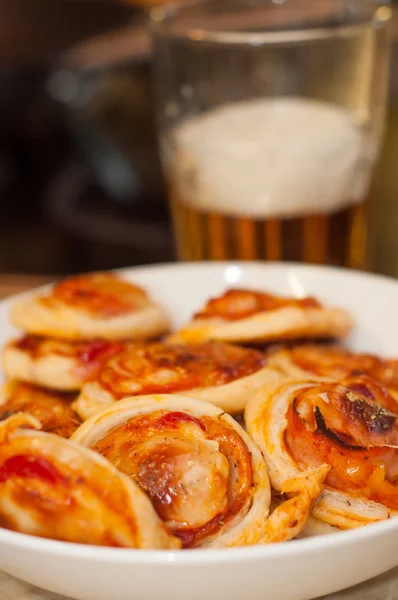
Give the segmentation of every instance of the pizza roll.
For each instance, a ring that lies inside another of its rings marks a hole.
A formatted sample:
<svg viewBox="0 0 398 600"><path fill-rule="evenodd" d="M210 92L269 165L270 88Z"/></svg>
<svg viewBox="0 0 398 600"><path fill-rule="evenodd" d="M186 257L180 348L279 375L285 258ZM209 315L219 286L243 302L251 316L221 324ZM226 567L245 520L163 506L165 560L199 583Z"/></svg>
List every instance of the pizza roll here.
<svg viewBox="0 0 398 600"><path fill-rule="evenodd" d="M286 492L292 496L269 519L270 489L267 470L260 451L236 421L214 405L183 396L169 395L152 395L126 399L105 409L88 420L75 432L73 439L79 443L94 449L107 458L122 472L130 476L149 495L158 514L175 535L181 539L184 547L222 547L279 541L292 538L304 524L313 504L320 492L325 473L322 469L311 472L304 483L288 482Z"/></svg>
<svg viewBox="0 0 398 600"><path fill-rule="evenodd" d="M232 414L242 412L248 399L264 384L266 374L264 354L256 350L234 346L218 342L193 345L168 345L160 343L131 345L110 360L99 372L96 380L84 385L74 407L83 419L87 418L105 405L129 396L156 393L182 393L194 398L211 402Z"/></svg>
<svg viewBox="0 0 398 600"><path fill-rule="evenodd" d="M127 474L149 495L158 514L167 525L182 541L184 547L203 546L230 546L257 542L261 538L270 500L270 490L266 467L259 450L236 422L219 408L207 403L176 395L154 395L124 400L105 409L84 423L75 433L73 439L79 443L94 449L107 458L122 472Z"/></svg>
<svg viewBox="0 0 398 600"><path fill-rule="evenodd" d="M322 379L341 380L353 374L366 374L385 386L393 396L398 398L398 359L383 359L370 354L363 354L351 352L341 347L321 345L303 345L287 350L283 350L270 357L269 363L281 370L284 375L294 378L311 378L318 377Z"/></svg>
<svg viewBox="0 0 398 600"><path fill-rule="evenodd" d="M86 381L93 380L104 363L113 356L123 350L125 343L121 341L98 340L77 342L26 335L7 344L3 352L3 367L7 376L12 379L17 379L52 389L67 391L79 391Z"/></svg>
<svg viewBox="0 0 398 600"><path fill-rule="evenodd" d="M257 291L241 289L231 289L219 297L211 299L199 313L195 314L193 320L168 339L173 342L179 341L196 343L208 340L216 340L247 343L258 343L279 340L287 340L305 338L334 338L343 336L348 333L352 325L351 319L347 312L339 308L328 308L323 306L315 299L310 297L301 299L279 297L274 295Z"/></svg>
<svg viewBox="0 0 398 600"><path fill-rule="evenodd" d="M180 548L180 541L170 534L157 516L148 498L130 479L122 474L106 459L84 447L54 435L25 427L40 428L39 422L32 416L20 413L0 423L0 519L1 527L36 536L86 544L132 548Z"/></svg>
<svg viewBox="0 0 398 600"><path fill-rule="evenodd" d="M68 278L55 284L48 292L39 292L25 296L12 306L10 315L13 323L29 334L74 340L107 339L147 339L159 336L168 331L168 320L163 310L153 302L143 289L110 273L93 273Z"/></svg>
<svg viewBox="0 0 398 600"><path fill-rule="evenodd" d="M48 432L58 435L62 437L69 438L81 423L80 419L71 406L72 399L76 396L52 392L23 382L15 381L11 381L5 385L1 391L0 398L0 422L13 414L20 412L28 413L34 417L40 422L42 430Z"/></svg>
<svg viewBox="0 0 398 600"><path fill-rule="evenodd" d="M275 378L248 403L245 415L247 431L260 447L267 463L272 484L277 491L281 490L285 482L308 468L329 464L330 470L325 481L325 489L313 511L314 517L340 529L347 529L388 518L398 510L398 407L394 398L376 382L367 376L352 376L340 382L303 381L290 379L280 380L280 374L276 373Z"/></svg>

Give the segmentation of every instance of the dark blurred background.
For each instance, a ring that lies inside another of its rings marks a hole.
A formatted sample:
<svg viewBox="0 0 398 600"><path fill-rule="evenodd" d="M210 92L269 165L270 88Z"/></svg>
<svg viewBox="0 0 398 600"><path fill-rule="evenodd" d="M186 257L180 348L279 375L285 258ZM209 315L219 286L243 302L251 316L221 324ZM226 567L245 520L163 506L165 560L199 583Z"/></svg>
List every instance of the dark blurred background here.
<svg viewBox="0 0 398 600"><path fill-rule="evenodd" d="M144 263L174 258L156 146L150 82L150 52L145 30L145 11L130 5L103 0L0 0L0 272L59 273Z"/></svg>
<svg viewBox="0 0 398 600"><path fill-rule="evenodd" d="M147 263L173 259L172 241L157 151L150 80L151 53L145 30L145 9L113 0L0 0L0 273L65 274L71 272ZM375 241L373 256L374 270L398 275L398 181L396 174L398 143L398 27L394 25L394 42L390 99L385 147L372 190L372 233Z"/></svg>

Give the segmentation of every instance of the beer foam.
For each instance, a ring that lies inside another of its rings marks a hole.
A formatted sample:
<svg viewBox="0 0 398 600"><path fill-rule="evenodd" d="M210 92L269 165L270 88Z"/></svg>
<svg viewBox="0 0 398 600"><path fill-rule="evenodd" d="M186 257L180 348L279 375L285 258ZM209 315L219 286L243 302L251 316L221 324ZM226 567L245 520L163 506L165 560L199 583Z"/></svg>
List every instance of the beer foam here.
<svg viewBox="0 0 398 600"><path fill-rule="evenodd" d="M260 218L267 217L290 217L316 213L330 213L359 202L363 199L367 191L373 158L369 154L370 141L366 139L363 130L355 124L352 113L345 109L329 103L296 97L246 101L225 105L184 121L172 132L175 152L170 174L181 200L203 211Z"/></svg>

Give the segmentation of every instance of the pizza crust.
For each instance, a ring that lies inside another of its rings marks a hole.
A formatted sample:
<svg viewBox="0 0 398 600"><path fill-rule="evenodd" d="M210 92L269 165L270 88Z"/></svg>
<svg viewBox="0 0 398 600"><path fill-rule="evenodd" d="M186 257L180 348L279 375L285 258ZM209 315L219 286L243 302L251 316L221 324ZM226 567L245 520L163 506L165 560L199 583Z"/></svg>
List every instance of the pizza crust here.
<svg viewBox="0 0 398 600"><path fill-rule="evenodd" d="M216 340L243 343L257 343L280 340L287 340L307 338L336 338L344 336L349 332L353 324L351 317L345 310L338 308L310 308L292 307L288 306L273 310L260 312L246 318L232 321L218 318L195 318L179 331L169 337L167 341L175 343L181 342L186 343L190 342L195 343L211 340Z"/></svg>
<svg viewBox="0 0 398 600"><path fill-rule="evenodd" d="M10 344L4 348L2 359L2 364L6 375L11 379L16 379L31 383L51 389L69 391L76 391L80 389L82 385L82 380L73 373L78 368L78 362L73 358L56 354L51 354L44 356L34 357L28 352L20 349Z"/></svg>
<svg viewBox="0 0 398 600"><path fill-rule="evenodd" d="M307 370L296 364L292 356L294 352L288 349L284 349L274 353L269 356L268 364L272 367L277 369L281 372L281 376L296 379L319 381L337 381L349 376L353 372L348 369L337 376L315 374L311 370ZM388 380L384 380L373 372L369 372L365 366L362 372L370 376L388 389L389 393L398 401L398 389L389 384ZM318 351L320 359L322 361L323 351L328 352L329 348L321 346L317 347L311 346L311 352ZM348 356L360 357L365 355L347 352ZM361 371L359 365L356 365L353 371ZM344 355L342 358L342 366L344 369ZM302 350L305 351L305 345Z"/></svg>
<svg viewBox="0 0 398 600"><path fill-rule="evenodd" d="M10 318L13 324L29 334L73 340L89 340L93 339L116 340L120 339L141 340L154 338L164 334L169 330L169 321L167 316L161 308L148 299L147 305L122 315L105 318L99 318L91 315L87 312L68 306L60 302L54 303L50 306L40 302L40 296L34 295L17 302L11 307Z"/></svg>
<svg viewBox="0 0 398 600"><path fill-rule="evenodd" d="M11 341L4 348L2 358L2 366L8 378L19 380L58 391L72 392L80 390L85 381L93 380L103 364L113 356L125 349L125 343L117 341L101 341L79 342L46 338L36 338L29 335L19 339Z"/></svg>
<svg viewBox="0 0 398 600"><path fill-rule="evenodd" d="M233 415L240 414L244 411L246 404L256 391L261 388L268 379L268 367L263 367L256 372L226 384L204 388L178 392L179 396L188 396L194 399L208 402L217 406L226 412ZM106 389L97 381L85 383L76 401L73 404L73 408L83 420L87 419L106 406L117 402L118 398L114 397L110 391Z"/></svg>

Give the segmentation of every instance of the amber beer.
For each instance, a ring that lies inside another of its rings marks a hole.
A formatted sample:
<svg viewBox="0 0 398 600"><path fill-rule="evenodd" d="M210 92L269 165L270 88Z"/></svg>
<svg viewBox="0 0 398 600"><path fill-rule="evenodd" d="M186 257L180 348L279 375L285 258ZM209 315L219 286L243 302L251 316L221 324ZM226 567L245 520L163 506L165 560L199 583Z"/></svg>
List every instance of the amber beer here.
<svg viewBox="0 0 398 600"><path fill-rule="evenodd" d="M368 188L371 166L362 153L370 144L347 110L325 102L296 98L249 101L225 106L185 121L176 128L173 138L173 154L165 157L165 162L178 254L182 260L225 259L253 259L286 260L363 267L366 259L366 215L364 199Z"/></svg>
<svg viewBox="0 0 398 600"><path fill-rule="evenodd" d="M274 218L262 220L231 216L213 212L201 212L185 203L176 190L170 190L174 225L178 255L181 260L217 260L234 259L247 260L258 259L296 261L344 266L360 269L366 267L366 243L367 233L365 203L327 215L317 214L287 219Z"/></svg>

